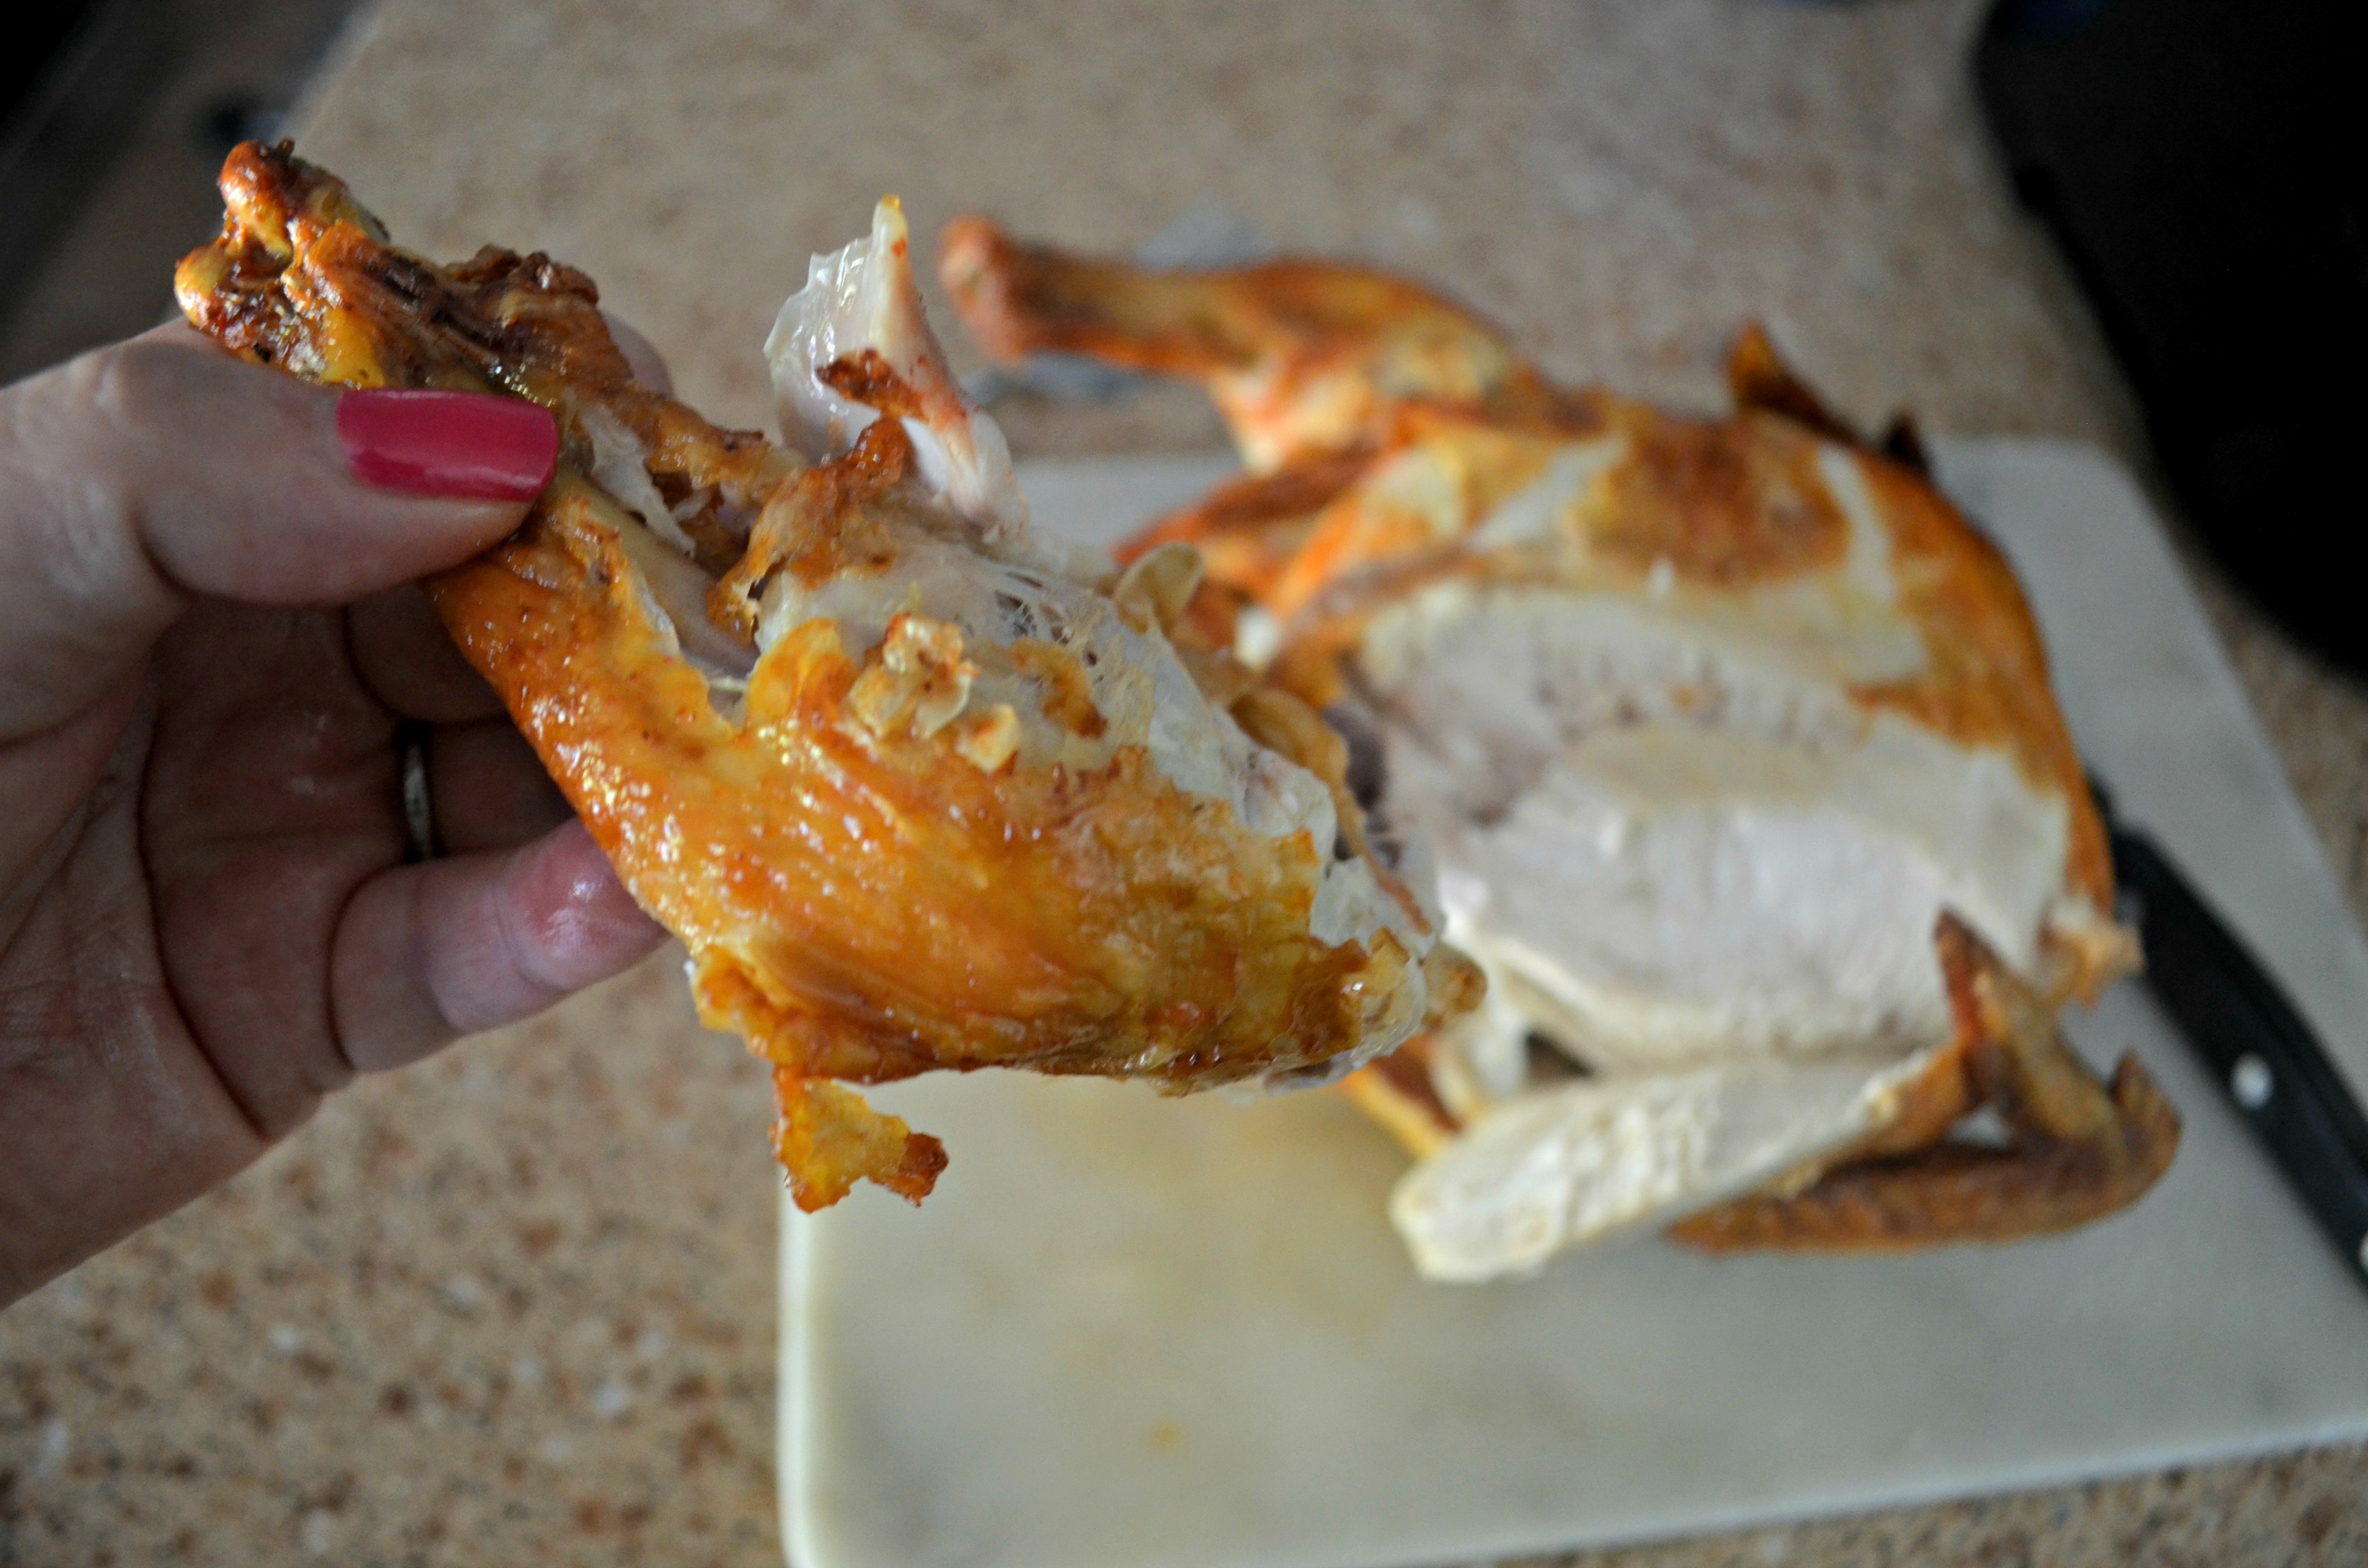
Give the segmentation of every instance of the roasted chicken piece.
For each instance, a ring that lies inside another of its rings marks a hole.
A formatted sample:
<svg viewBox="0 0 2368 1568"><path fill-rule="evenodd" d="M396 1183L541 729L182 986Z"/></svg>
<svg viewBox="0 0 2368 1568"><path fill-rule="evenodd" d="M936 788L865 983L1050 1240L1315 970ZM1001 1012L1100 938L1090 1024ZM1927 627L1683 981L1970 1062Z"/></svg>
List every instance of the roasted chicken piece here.
<svg viewBox="0 0 2368 1568"><path fill-rule="evenodd" d="M634 895L685 942L701 1019L739 1032L776 1067L780 1155L802 1207L831 1204L864 1177L918 1201L945 1163L939 1145L834 1082L879 1083L937 1068L1004 1067L1148 1079L1172 1093L1246 1080L1284 1084L1337 1075L1470 1002L1478 982L1467 963L1438 946L1416 898L1369 852L1338 771L1340 743L1286 693L1261 686L1220 651L1176 647L1163 629L1190 595L1198 562L1183 548L1150 555L1123 574L1032 540L999 432L954 383L920 312L899 208L882 202L868 237L814 263L767 343L786 445L720 427L635 380L607 330L589 278L548 258L490 248L446 268L400 251L338 181L281 146L238 148L223 169L224 230L180 265L176 292L189 321L243 356L325 383L502 390L551 408L564 429L558 475L512 539L428 585L452 637L496 689Z"/></svg>
<svg viewBox="0 0 2368 1568"><path fill-rule="evenodd" d="M1489 972L1483 1008L1349 1079L1346 1089L1420 1157L1395 1192L1391 1213L1426 1274L1468 1280L1531 1268L1562 1247L1651 1222L1700 1247L1882 1247L2012 1237L2085 1222L2135 1200L2171 1159L2178 1119L2134 1060L2101 1085L2062 1042L2055 1014L2135 964L2135 938L2116 923L2106 840L2051 689L2038 631L2006 561L1927 481L1911 428L1862 443L1748 330L1729 363L1736 414L1705 420L1548 381L1494 328L1425 290L1353 267L1294 260L1222 272L1156 274L1029 246L973 219L948 230L942 274L973 333L995 353L1075 352L1204 381L1231 421L1249 472L1143 533L1135 548L1191 541L1212 567L1185 619L1329 716L1354 744L1350 769L1379 839L1435 853L1449 935Z"/></svg>

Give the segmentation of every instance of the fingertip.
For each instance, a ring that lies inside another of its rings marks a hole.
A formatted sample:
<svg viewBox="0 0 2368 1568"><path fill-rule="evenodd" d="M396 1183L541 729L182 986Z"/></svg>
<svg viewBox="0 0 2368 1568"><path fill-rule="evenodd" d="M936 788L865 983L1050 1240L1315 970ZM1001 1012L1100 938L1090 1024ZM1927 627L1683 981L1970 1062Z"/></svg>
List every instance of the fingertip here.
<svg viewBox="0 0 2368 1568"><path fill-rule="evenodd" d="M654 949L666 935L629 896L587 831L573 821L518 850L463 855L385 869L359 891L340 925L333 965L333 1008L346 1059L358 1073L409 1065L455 1039L518 1021L630 967Z"/></svg>
<svg viewBox="0 0 2368 1568"><path fill-rule="evenodd" d="M353 604L347 611L348 643L356 671L371 695L403 719L438 725L476 722L503 715L504 701L453 642L427 595L418 585L407 584Z"/></svg>
<svg viewBox="0 0 2368 1568"><path fill-rule="evenodd" d="M549 411L522 398L489 393L436 389L363 388L344 390L338 400L335 424L348 472L366 485L404 494L457 499L526 502L540 494L555 472L559 445L558 425Z"/></svg>
<svg viewBox="0 0 2368 1568"><path fill-rule="evenodd" d="M572 992L620 972L658 946L667 934L633 899L583 823L572 819L518 852L507 892L516 918L517 949L521 969L556 991Z"/></svg>
<svg viewBox="0 0 2368 1568"><path fill-rule="evenodd" d="M613 341L638 380L645 386L661 393L671 394L675 389L670 370L661 354L650 340L629 323L611 313L603 311L602 314Z"/></svg>

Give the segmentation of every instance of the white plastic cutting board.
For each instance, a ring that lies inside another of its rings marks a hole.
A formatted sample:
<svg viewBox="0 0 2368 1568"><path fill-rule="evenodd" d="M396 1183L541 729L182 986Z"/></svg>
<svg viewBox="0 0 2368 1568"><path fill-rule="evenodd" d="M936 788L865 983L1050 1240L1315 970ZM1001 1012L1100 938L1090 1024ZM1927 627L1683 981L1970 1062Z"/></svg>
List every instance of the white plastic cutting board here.
<svg viewBox="0 0 2368 1568"><path fill-rule="evenodd" d="M1564 1257L1536 1280L1474 1288L1419 1283L1383 1215L1401 1156L1343 1103L1312 1093L1247 1105L1000 1074L923 1080L876 1097L944 1139L952 1163L920 1210L866 1187L833 1211L785 1223L781 1458L789 1560L799 1568L1315 1568L1450 1562L2031 1485L2368 1434L2368 1292L2332 1256L2135 985L2123 985L2071 1030L2098 1062L2135 1046L2185 1115L2186 1142L2166 1181L2131 1214L2063 1239L1887 1258L1702 1258L1646 1237ZM2031 588L2083 750L2280 973L2357 1085L2368 1081L2368 955L2263 735L2138 493L2120 470L2082 447L1983 440L1941 446L1945 484L2003 540ZM1043 527L1099 542L1198 490L1219 468L1168 460L1044 466L1022 474Z"/></svg>

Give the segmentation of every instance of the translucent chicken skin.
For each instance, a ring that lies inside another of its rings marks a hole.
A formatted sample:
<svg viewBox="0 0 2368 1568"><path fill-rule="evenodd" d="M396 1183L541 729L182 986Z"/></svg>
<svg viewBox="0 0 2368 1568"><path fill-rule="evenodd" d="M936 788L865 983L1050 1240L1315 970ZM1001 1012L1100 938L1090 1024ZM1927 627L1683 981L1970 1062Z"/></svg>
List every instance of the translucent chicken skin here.
<svg viewBox="0 0 2368 1568"><path fill-rule="evenodd" d="M1422 1161L1395 1193L1392 1213L1427 1274L1469 1279L1532 1268L1556 1249L1649 1221L1700 1247L1880 1248L2009 1238L2085 1223L2135 1201L2169 1164L2179 1121L2134 1060L2100 1085L2064 1045L2055 1016L2135 963L2135 940L2115 923L2106 841L2051 689L2038 632L2008 564L1928 482L1911 427L1863 442L1785 367L1757 328L1743 334L1729 362L1733 418L1689 418L1599 391L1555 387L1490 325L1425 289L1360 268L1297 259L1212 273L1156 273L1019 243L978 219L950 226L941 273L971 332L995 353L1075 352L1203 382L1228 419L1249 472L1144 531L1135 550L1191 543L1210 572L1184 619L1370 743L1360 793L1391 832L1436 848L1453 939L1490 970L1485 1006L1351 1077L1343 1087ZM1967 1117L1987 1106L2006 1136L1967 1142Z"/></svg>
<svg viewBox="0 0 2368 1568"><path fill-rule="evenodd" d="M1072 567L1030 540L999 432L960 395L921 317L900 212L884 201L868 238L815 264L767 345L789 445L720 427L635 381L603 324L590 280L549 258L492 249L446 268L400 252L337 180L279 148L244 145L224 167L224 232L181 264L176 292L190 321L245 357L325 383L504 390L552 408L564 428L559 473L512 539L428 585L453 638L493 685L636 897L685 942L700 1015L773 1062L781 1110L778 1151L802 1207L825 1207L867 1178L917 1202L946 1163L940 1145L840 1085L988 1065L1148 1079L1166 1091L1337 1075L1471 1001L1477 982L1433 936L1411 893L1369 853L1317 722L1213 653L1178 652L1164 631L1198 572L1190 552L1168 552L1121 576Z"/></svg>

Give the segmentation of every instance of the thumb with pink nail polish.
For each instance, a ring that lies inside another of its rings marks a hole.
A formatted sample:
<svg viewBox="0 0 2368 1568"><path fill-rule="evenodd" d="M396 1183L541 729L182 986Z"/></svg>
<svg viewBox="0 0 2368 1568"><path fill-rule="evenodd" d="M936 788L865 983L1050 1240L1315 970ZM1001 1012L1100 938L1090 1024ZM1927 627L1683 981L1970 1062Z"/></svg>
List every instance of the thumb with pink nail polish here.
<svg viewBox="0 0 2368 1568"><path fill-rule="evenodd" d="M349 472L368 485L416 494L507 501L529 501L546 486L554 471L558 449L558 426L547 410L522 399L494 394L438 390L360 389L345 392L337 403L336 428Z"/></svg>

